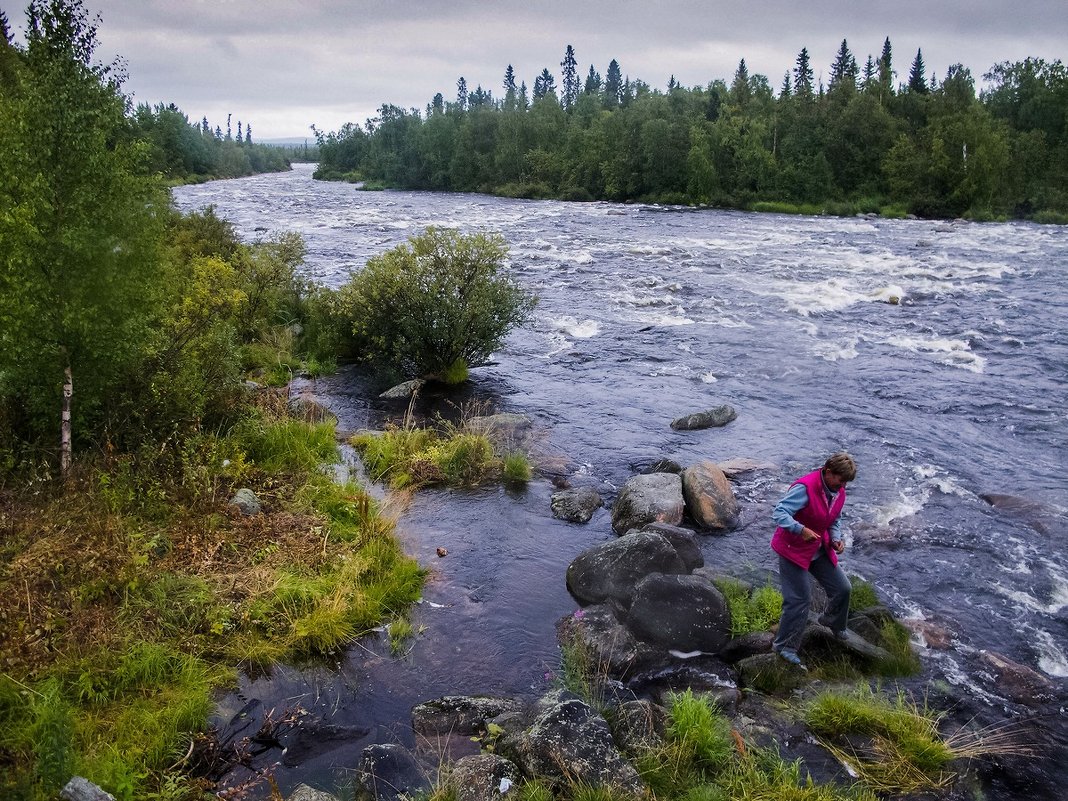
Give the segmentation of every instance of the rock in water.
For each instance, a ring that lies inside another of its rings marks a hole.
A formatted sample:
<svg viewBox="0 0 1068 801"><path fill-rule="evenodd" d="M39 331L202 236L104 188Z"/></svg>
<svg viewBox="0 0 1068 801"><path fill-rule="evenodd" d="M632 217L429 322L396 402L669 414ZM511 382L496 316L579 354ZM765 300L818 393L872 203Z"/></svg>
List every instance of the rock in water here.
<svg viewBox="0 0 1068 801"><path fill-rule="evenodd" d="M670 425L673 430L699 430L714 427L722 427L737 418L737 412L731 405L722 405L711 409L690 414L673 420Z"/></svg>
<svg viewBox="0 0 1068 801"><path fill-rule="evenodd" d="M686 509L695 522L703 528L714 530L730 530L738 525L740 509L729 482L722 470L712 462L702 462L685 470L682 475L682 483Z"/></svg>
<svg viewBox="0 0 1068 801"><path fill-rule="evenodd" d="M655 473L633 477L627 481L613 506L612 515L612 525L617 534L621 534L633 528L640 528L648 523L661 522L677 525L682 521L684 506L681 477L668 473Z"/></svg>
<svg viewBox="0 0 1068 801"><path fill-rule="evenodd" d="M551 497L551 509L555 517L569 522L582 523L588 522L596 511L603 506L603 501L598 493L592 488L585 487L581 488L563 490L555 493Z"/></svg>

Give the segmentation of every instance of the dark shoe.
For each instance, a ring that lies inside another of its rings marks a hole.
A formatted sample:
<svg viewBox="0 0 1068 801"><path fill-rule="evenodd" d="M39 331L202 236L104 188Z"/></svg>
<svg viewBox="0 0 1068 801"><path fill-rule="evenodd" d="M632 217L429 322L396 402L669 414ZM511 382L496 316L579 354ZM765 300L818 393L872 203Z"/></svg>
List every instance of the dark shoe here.
<svg viewBox="0 0 1068 801"><path fill-rule="evenodd" d="M853 633L847 628L840 631L834 632L835 638L839 640L844 642L849 641Z"/></svg>

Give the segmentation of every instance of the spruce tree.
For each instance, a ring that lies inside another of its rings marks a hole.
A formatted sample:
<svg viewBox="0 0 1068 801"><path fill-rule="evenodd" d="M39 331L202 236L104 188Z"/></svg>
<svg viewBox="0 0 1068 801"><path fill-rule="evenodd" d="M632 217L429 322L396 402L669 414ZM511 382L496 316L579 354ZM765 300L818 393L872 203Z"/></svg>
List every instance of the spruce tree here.
<svg viewBox="0 0 1068 801"><path fill-rule="evenodd" d="M591 64L585 81L583 90L584 94L599 95L602 89L601 75L595 69L594 65Z"/></svg>
<svg viewBox="0 0 1068 801"><path fill-rule="evenodd" d="M466 79L462 75L457 82L457 105L460 111L467 111L469 97Z"/></svg>
<svg viewBox="0 0 1068 801"><path fill-rule="evenodd" d="M925 67L921 49L918 49L910 71L908 86L909 91L920 94L927 94L929 90L925 73Z"/></svg>
<svg viewBox="0 0 1068 801"><path fill-rule="evenodd" d="M810 58L807 49L804 46L797 57L794 72L795 79L794 83L795 89L795 94L802 99L812 99L814 94L813 77L813 71L810 65Z"/></svg>
<svg viewBox="0 0 1068 801"><path fill-rule="evenodd" d="M847 40L843 39L831 67L831 74L829 88L830 92L855 90L858 71L857 63L847 44Z"/></svg>
<svg viewBox="0 0 1068 801"><path fill-rule="evenodd" d="M502 86L505 92L504 105L507 110L511 110L515 108L517 101L517 94L518 90L516 84L513 66L509 64L506 69Z"/></svg>
<svg viewBox="0 0 1068 801"><path fill-rule="evenodd" d="M612 59L607 70L604 87L604 105L608 108L615 108L619 106L622 100L623 92L623 78L620 66L616 60Z"/></svg>
<svg viewBox="0 0 1068 801"><path fill-rule="evenodd" d="M577 60L572 45L568 44L565 51L564 59L561 63L562 71L562 82L561 86L562 94L561 101L565 110L571 110L577 102L580 90L577 68Z"/></svg>

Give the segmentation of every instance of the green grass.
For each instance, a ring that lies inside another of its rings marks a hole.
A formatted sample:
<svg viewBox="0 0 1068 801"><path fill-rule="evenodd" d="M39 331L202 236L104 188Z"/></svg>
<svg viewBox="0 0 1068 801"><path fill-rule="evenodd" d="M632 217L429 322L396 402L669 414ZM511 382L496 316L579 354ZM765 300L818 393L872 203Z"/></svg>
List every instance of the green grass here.
<svg viewBox="0 0 1068 801"><path fill-rule="evenodd" d="M495 452L493 444L486 435L468 431L461 427L447 427L443 433L431 428L390 428L380 432L367 432L356 435L349 441L359 453L372 479L387 482L395 489L433 485L443 485L455 487L474 486L490 480L527 481L533 473L526 454L512 452L500 458Z"/></svg>
<svg viewBox="0 0 1068 801"><path fill-rule="evenodd" d="M0 604L11 611L0 618L0 742L0 797L29 801L49 800L73 773L81 774L121 799L196 797L197 781L183 774L183 758L193 737L206 726L216 689L233 681L237 667L332 654L387 620L401 620L420 593L426 572L404 554L379 506L358 484L336 484L318 469L338 454L332 425L309 425L265 409L236 426L231 435L201 438L162 463L171 471L127 457L83 470L73 489L19 506L4 547L7 569L0 574ZM226 498L241 484L253 488L264 502L264 513L248 519L225 511ZM26 648L28 626L38 627L44 647Z"/></svg>
<svg viewBox="0 0 1068 801"><path fill-rule="evenodd" d="M715 579L714 584L726 598L731 618L732 636L736 637L753 632L766 631L780 619L782 606L782 595L769 584L751 591L746 583L727 577Z"/></svg>
<svg viewBox="0 0 1068 801"><path fill-rule="evenodd" d="M857 577L851 577L852 590L850 595L849 610L852 612L860 611L880 604L875 588L871 583Z"/></svg>

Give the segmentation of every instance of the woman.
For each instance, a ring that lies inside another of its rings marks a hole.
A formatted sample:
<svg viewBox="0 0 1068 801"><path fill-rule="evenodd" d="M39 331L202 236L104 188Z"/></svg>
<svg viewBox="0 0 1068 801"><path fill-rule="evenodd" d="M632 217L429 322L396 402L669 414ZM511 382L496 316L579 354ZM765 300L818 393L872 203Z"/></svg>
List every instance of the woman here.
<svg viewBox="0 0 1068 801"><path fill-rule="evenodd" d="M797 479L773 510L772 516L777 525L770 547L779 555L779 568L783 602L783 610L773 648L780 657L791 664L806 669L797 653L808 618L811 593L810 576L819 582L828 595L828 607L818 622L830 628L838 638L846 640L851 584L838 564L838 556L845 548L840 515L846 499L845 486L856 477L856 465L849 453L839 452L828 458L823 467Z"/></svg>

